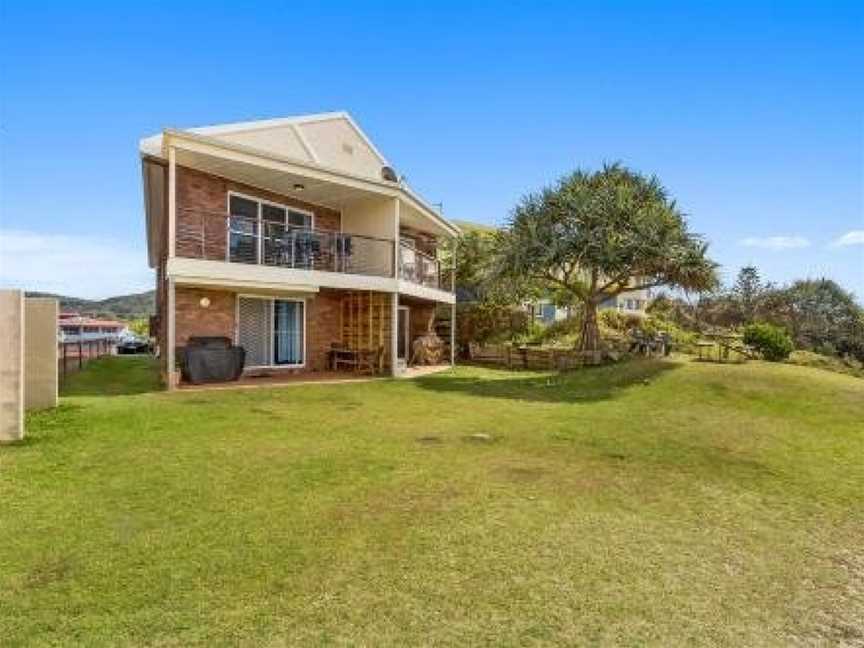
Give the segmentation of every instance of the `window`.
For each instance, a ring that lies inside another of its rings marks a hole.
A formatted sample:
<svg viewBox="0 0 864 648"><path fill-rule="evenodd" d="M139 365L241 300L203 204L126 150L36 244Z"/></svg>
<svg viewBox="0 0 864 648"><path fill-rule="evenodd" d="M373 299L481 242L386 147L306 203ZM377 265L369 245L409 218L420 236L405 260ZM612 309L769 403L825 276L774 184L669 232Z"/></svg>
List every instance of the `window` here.
<svg viewBox="0 0 864 648"><path fill-rule="evenodd" d="M286 245L285 239L288 232L298 229L314 229L314 214L286 206L257 199L230 191L228 205L229 217L228 260L232 262L277 264L281 262L281 257Z"/></svg>
<svg viewBox="0 0 864 648"><path fill-rule="evenodd" d="M238 342L246 351L246 365L250 367L266 367L270 366L299 367L305 365L305 304L304 300L282 299L272 299L253 297L239 297L237 310Z"/></svg>

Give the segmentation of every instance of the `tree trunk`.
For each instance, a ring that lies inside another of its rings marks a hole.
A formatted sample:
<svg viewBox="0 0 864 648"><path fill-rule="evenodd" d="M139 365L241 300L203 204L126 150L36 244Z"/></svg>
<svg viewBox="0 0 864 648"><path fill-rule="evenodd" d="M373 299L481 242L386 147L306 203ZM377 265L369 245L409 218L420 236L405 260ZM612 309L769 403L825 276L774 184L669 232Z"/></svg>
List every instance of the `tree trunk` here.
<svg viewBox="0 0 864 648"><path fill-rule="evenodd" d="M600 347L600 338L597 320L597 305L593 300L584 302L585 308L584 317L581 330L579 348L580 351L598 351Z"/></svg>

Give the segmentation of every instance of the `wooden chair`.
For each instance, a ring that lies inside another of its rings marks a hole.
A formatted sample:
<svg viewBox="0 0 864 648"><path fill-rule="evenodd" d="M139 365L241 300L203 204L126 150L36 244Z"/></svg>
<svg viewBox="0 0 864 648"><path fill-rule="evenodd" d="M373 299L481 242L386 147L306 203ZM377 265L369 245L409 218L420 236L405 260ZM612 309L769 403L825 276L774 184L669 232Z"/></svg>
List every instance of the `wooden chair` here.
<svg viewBox="0 0 864 648"><path fill-rule="evenodd" d="M367 372L371 374L381 373L383 370L384 346L380 346L374 350L366 350L358 352L358 361L356 369L359 372Z"/></svg>

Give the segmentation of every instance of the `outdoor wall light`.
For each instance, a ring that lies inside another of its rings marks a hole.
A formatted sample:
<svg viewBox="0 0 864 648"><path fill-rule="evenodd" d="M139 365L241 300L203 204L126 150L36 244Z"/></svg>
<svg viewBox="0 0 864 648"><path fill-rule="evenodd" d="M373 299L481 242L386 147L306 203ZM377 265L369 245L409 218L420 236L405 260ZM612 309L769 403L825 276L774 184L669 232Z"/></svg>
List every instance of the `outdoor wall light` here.
<svg viewBox="0 0 864 648"><path fill-rule="evenodd" d="M207 297L202 297L199 302L200 306L205 309L209 307L211 302L209 298Z"/></svg>

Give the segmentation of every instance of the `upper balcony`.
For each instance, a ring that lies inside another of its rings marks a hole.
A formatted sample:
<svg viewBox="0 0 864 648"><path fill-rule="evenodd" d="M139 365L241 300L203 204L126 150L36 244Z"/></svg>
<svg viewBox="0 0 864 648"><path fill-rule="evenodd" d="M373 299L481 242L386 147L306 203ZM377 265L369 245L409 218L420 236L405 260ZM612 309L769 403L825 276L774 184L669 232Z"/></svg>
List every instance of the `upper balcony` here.
<svg viewBox="0 0 864 648"><path fill-rule="evenodd" d="M431 288L440 289L445 289L442 279L440 261L431 255L420 251L413 245L402 240L399 247L399 279Z"/></svg>
<svg viewBox="0 0 864 648"><path fill-rule="evenodd" d="M228 215L223 212L194 208L178 209L176 236L176 253L178 257L249 265L385 278L395 278L429 288L448 291L441 279L441 263L433 256L423 252L403 240L397 247L392 239L306 227L286 225L284 221L271 221L264 218Z"/></svg>

